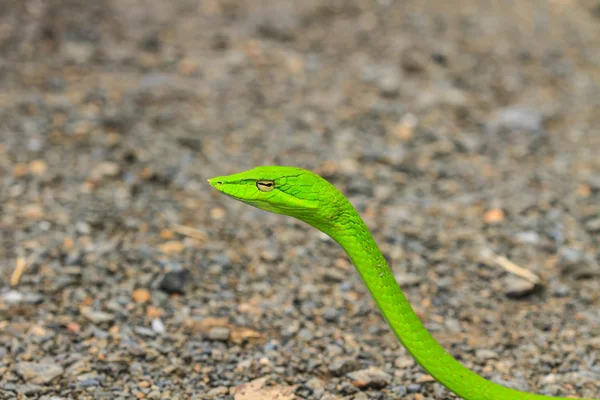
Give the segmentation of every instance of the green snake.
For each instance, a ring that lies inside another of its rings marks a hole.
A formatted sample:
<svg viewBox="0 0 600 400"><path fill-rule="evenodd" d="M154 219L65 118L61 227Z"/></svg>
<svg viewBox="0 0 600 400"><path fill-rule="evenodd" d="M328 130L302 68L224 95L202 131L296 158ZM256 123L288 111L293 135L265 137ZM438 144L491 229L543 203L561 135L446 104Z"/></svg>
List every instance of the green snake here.
<svg viewBox="0 0 600 400"><path fill-rule="evenodd" d="M426 329L404 295L378 246L361 217L346 197L324 178L307 170L293 167L277 166L265 166L232 175L216 177L208 180L211 186L227 196L264 210L294 217L309 224L335 240L347 253L389 325L404 347L427 372L448 389L466 400L527 400L558 399L553 397L524 392L499 385L476 374L461 364L440 345Z"/></svg>

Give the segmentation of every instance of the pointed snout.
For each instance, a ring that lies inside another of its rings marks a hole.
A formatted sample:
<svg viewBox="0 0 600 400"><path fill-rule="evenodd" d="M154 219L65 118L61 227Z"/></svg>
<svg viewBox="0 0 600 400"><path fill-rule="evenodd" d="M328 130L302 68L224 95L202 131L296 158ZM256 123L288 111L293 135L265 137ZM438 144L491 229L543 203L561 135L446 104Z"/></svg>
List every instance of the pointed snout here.
<svg viewBox="0 0 600 400"><path fill-rule="evenodd" d="M207 180L210 185L218 190L219 190L219 187L221 187L224 181L223 177L215 177Z"/></svg>
<svg viewBox="0 0 600 400"><path fill-rule="evenodd" d="M230 175L226 176L219 176L212 178L208 179L208 183L219 192L232 197L236 197L236 196L240 190L240 182L236 175Z"/></svg>

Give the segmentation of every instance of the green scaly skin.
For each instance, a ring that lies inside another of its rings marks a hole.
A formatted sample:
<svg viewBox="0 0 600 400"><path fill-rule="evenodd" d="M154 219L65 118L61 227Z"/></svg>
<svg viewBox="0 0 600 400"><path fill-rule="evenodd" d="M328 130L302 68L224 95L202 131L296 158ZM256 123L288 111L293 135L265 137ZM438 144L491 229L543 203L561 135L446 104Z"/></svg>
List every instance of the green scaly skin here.
<svg viewBox="0 0 600 400"><path fill-rule="evenodd" d="M349 201L332 185L324 179L309 171L293 167L267 166L236 174L209 179L209 183L220 192L235 199L270 212L292 216L309 224L331 237L346 251L388 323L402 344L427 372L448 389L467 400L527 400L558 399L554 397L540 395L514 390L489 381L466 368L450 355L428 332L415 313L398 285L382 254L364 222ZM270 191L260 191L257 181L271 181L273 185Z"/></svg>

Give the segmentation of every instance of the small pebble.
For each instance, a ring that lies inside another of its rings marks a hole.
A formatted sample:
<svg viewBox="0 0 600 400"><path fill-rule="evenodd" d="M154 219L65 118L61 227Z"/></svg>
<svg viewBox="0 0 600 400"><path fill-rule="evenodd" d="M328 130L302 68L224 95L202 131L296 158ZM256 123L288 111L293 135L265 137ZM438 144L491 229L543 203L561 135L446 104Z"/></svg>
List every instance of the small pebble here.
<svg viewBox="0 0 600 400"><path fill-rule="evenodd" d="M421 391L422 389L422 385L414 383L413 384L409 384L407 387L407 392L410 393L417 393Z"/></svg>
<svg viewBox="0 0 600 400"><path fill-rule="evenodd" d="M56 378L63 374L64 371L62 367L56 364L48 363L20 362L15 365L15 372L21 376L26 381L33 384L39 384L41 385L48 384Z"/></svg>
<svg viewBox="0 0 600 400"><path fill-rule="evenodd" d="M113 314L101 311L97 311L92 309L88 307L84 307L81 311L82 315L91 321L95 323L103 323L113 321L115 317Z"/></svg>
<svg viewBox="0 0 600 400"><path fill-rule="evenodd" d="M216 326L216 327L211 328L208 333L208 337L210 340L221 341L226 341L230 338L231 331L229 328L225 327Z"/></svg>
<svg viewBox="0 0 600 400"><path fill-rule="evenodd" d="M423 280L423 277L419 276L419 275L407 273L401 273L395 275L396 280L398 283L402 288L406 288L419 285Z"/></svg>
<svg viewBox="0 0 600 400"><path fill-rule="evenodd" d="M164 334L166 331L165 325L163 323L160 319L156 318L153 318L151 322L151 326L153 331L158 334Z"/></svg>
<svg viewBox="0 0 600 400"><path fill-rule="evenodd" d="M342 282L348 278L341 272L337 270L330 268L328 268L325 272L323 276L324 281L326 282L333 283L337 283Z"/></svg>
<svg viewBox="0 0 600 400"><path fill-rule="evenodd" d="M505 284L505 290L504 292L507 297L516 299L524 297L534 292L536 288L535 284L527 280L521 278L517 278L512 276L509 276L504 280Z"/></svg>
<svg viewBox="0 0 600 400"><path fill-rule="evenodd" d="M323 317L326 321L331 322L336 322L338 319L340 315L338 310L334 308L327 308L323 310Z"/></svg>
<svg viewBox="0 0 600 400"><path fill-rule="evenodd" d="M357 370L360 366L359 362L355 358L351 357L342 357L335 360L329 364L328 368L330 373L334 376L342 376L350 372Z"/></svg>
<svg viewBox="0 0 600 400"><path fill-rule="evenodd" d="M133 300L137 303L145 303L149 301L151 297L150 292L146 289L140 288L142 289L137 289L133 292L132 297Z"/></svg>
<svg viewBox="0 0 600 400"><path fill-rule="evenodd" d="M477 349L475 355L478 360L498 359L499 355L495 352L491 350L487 349Z"/></svg>
<svg viewBox="0 0 600 400"><path fill-rule="evenodd" d="M348 373L347 376L352 380L352 384L358 388L362 390L370 388L380 389L390 384L392 380L392 377L381 369L372 366L368 368Z"/></svg>
<svg viewBox="0 0 600 400"><path fill-rule="evenodd" d="M323 381L321 379L317 378L313 378L311 379L305 383L305 386L311 389L313 396L319 398L322 396L325 390L325 385Z"/></svg>
<svg viewBox="0 0 600 400"><path fill-rule="evenodd" d="M173 271L166 273L162 279L159 284L159 288L163 291L169 294L184 294L184 288L189 278L190 274L188 270L180 270L178 271Z"/></svg>

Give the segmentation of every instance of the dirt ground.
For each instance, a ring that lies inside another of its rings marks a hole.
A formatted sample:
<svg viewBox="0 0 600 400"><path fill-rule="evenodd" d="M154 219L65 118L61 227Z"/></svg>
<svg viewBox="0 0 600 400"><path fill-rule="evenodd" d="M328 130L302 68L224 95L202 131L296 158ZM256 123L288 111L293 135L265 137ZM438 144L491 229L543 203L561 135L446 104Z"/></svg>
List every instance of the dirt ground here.
<svg viewBox="0 0 600 400"><path fill-rule="evenodd" d="M264 165L294 165L318 172L342 190L365 218L417 313L435 337L465 365L489 379L519 389L560 396L600 396L600 4L597 0L449 1L338 0L326 1L0 0L0 399L415 399L456 399L417 365L392 335L346 256L334 242L298 221L262 212L220 195L210 188L205 179Z"/></svg>

